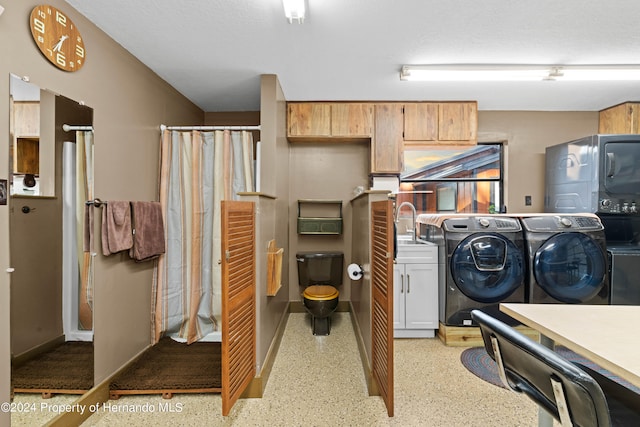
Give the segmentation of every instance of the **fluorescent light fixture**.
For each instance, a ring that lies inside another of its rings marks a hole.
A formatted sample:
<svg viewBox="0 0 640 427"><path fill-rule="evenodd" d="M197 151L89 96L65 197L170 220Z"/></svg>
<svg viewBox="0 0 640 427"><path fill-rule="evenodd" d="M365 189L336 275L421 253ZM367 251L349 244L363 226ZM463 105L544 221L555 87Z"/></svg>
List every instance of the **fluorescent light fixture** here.
<svg viewBox="0 0 640 427"><path fill-rule="evenodd" d="M305 8L305 0L283 0L284 11L286 17L291 24L295 19L299 23L303 23L305 16L306 11Z"/></svg>
<svg viewBox="0 0 640 427"><path fill-rule="evenodd" d="M579 81L623 81L640 80L640 66L576 66L570 67L566 66L558 70L557 79Z"/></svg>
<svg viewBox="0 0 640 427"><path fill-rule="evenodd" d="M407 81L494 81L498 82L513 81L541 81L546 80L573 81L640 80L640 66L620 65L582 65L576 66L554 65L428 65L410 66L404 65L400 73L400 79Z"/></svg>

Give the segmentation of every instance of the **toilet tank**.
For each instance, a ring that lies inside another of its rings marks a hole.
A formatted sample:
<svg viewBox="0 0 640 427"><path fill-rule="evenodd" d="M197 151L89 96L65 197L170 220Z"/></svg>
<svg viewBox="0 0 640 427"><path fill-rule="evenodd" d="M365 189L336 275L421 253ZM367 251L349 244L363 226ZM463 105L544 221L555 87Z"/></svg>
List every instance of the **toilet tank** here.
<svg viewBox="0 0 640 427"><path fill-rule="evenodd" d="M299 282L299 286L307 286L319 284L326 285L337 286L342 283L343 271L343 252L319 252L300 252L296 254Z"/></svg>

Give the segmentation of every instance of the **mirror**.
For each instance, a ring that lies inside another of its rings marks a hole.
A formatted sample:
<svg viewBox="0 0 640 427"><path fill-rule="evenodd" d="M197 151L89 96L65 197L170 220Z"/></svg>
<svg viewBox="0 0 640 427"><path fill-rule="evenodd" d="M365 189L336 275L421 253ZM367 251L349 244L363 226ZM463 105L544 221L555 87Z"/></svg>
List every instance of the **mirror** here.
<svg viewBox="0 0 640 427"><path fill-rule="evenodd" d="M93 120L93 110L73 100L43 89L12 74L10 80L10 224L10 259L15 270L11 277L10 324L11 328L12 380L14 402L23 402L40 409L42 403L48 405L71 403L93 386L92 264L91 251L85 251L84 239L85 201L93 199L93 132L89 130ZM58 414L45 411L13 413L16 424L41 425ZM37 423L31 417L38 417Z"/></svg>

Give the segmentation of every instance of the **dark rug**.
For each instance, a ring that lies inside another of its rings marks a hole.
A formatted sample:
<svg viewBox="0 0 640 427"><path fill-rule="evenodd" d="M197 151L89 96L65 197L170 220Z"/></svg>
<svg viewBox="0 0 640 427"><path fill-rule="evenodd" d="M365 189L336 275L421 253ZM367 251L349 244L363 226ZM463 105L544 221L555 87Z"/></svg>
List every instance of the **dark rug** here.
<svg viewBox="0 0 640 427"><path fill-rule="evenodd" d="M463 365L472 373L478 377L494 385L505 388L500 379L498 374L497 365L491 358L486 351L484 347L473 347L463 350L460 358ZM558 345L555 349L557 353L569 361L583 365L597 372L602 374L632 390L637 393L640 393L640 389L621 378L600 367L600 366L568 349Z"/></svg>
<svg viewBox="0 0 640 427"><path fill-rule="evenodd" d="M197 342L189 345L177 342L170 338L162 338L157 344L151 347L146 351L110 383L110 390L180 390L221 388L221 342Z"/></svg>
<svg viewBox="0 0 640 427"><path fill-rule="evenodd" d="M65 390L87 391L93 387L94 365L94 357L93 344L89 342L65 342L57 347L30 360L18 366L12 367L11 377L13 388L23 390L48 390L61 392Z"/></svg>

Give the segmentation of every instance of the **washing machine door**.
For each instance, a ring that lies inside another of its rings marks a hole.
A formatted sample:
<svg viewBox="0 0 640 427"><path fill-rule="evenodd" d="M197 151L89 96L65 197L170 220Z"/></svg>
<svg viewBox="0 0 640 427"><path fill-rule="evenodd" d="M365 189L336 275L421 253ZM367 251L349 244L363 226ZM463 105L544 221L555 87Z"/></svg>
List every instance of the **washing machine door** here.
<svg viewBox="0 0 640 427"><path fill-rule="evenodd" d="M511 241L498 234L490 233L477 233L469 236L460 242L452 254L450 269L454 282L460 291L473 300L485 303L494 303L502 300L511 295L518 287L522 286L525 272L523 252Z"/></svg>
<svg viewBox="0 0 640 427"><path fill-rule="evenodd" d="M607 267L606 256L598 244L586 234L582 233L569 232L556 234L544 242L535 253L533 264L534 276L539 286L552 297L564 303L579 303L587 301L596 296L604 285L604 281Z"/></svg>

